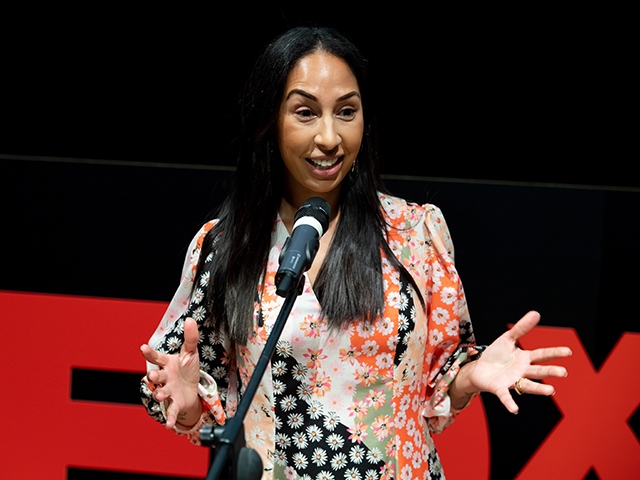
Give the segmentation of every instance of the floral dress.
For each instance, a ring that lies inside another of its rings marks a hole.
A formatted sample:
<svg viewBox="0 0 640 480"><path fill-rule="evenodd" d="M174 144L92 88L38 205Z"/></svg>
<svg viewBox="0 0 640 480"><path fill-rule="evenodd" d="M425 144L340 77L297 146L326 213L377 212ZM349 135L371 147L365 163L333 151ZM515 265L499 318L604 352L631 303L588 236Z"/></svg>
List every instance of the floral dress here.
<svg viewBox="0 0 640 480"><path fill-rule="evenodd" d="M446 390L466 358L463 346L475 344L464 293L453 260L453 246L445 220L438 206L412 204L394 196L378 195L388 224L387 237L391 249L415 280L427 305L424 310L410 283L404 282L383 256L385 313L373 322L357 321L337 332L328 330L318 301L305 274L304 290L294 303L270 363L243 423L247 445L259 452L265 469L263 479L314 480L322 479L407 480L445 478L431 435L447 427L459 412L452 409ZM202 423L221 424L234 414L285 299L276 295L274 277L279 265L279 253L289 233L278 217L272 236L272 246L261 300L255 303L254 329L245 347L231 342L222 334L213 330L202 300L208 280L207 273L195 278L203 237L216 221L207 222L191 243L179 288L149 343L151 347L166 353L177 353L182 345L184 319L191 316L199 323L201 371L200 392L205 410L199 422L190 431L175 430L197 444ZM151 397L153 386L142 381L142 399L151 417L164 423L164 407Z"/></svg>

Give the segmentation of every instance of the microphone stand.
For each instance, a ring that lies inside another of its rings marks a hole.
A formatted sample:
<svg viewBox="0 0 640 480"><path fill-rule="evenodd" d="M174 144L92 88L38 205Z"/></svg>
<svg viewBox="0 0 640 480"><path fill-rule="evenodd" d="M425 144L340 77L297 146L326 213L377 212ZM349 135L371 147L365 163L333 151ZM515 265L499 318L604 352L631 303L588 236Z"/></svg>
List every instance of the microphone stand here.
<svg viewBox="0 0 640 480"><path fill-rule="evenodd" d="M301 275L297 285L284 283L290 285L281 309L251 378L238 406L236 413L222 426L213 427L205 424L201 429L200 433L202 445L207 446L215 445L217 453L212 461L206 480L213 480L222 479L227 480L238 479L247 480L260 479L263 473L263 465L259 454L254 450L245 446L245 440L243 422L251 403L273 354L283 329L297 296L302 293L304 284L304 276ZM224 472L225 476L221 477Z"/></svg>

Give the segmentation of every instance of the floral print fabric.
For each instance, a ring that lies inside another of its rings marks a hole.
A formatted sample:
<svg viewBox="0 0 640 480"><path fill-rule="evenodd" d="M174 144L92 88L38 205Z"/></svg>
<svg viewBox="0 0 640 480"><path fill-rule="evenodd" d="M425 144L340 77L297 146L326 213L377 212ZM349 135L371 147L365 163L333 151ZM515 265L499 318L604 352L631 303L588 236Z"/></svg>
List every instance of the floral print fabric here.
<svg viewBox="0 0 640 480"><path fill-rule="evenodd" d="M458 414L450 406L447 390L465 357L464 353L443 371L447 359L462 345L475 344L462 286L453 262L453 244L442 212L432 204L416 205L395 197L380 194L380 200L388 225L387 236L390 247L420 287L427 309L423 309L414 289L382 257L386 307L383 315L371 323L356 322L338 332L328 330L317 299L306 277L303 293L297 297L279 340L268 371L264 375L244 422L247 445L259 451L266 471L262 478L313 480L332 479L409 480L444 477L431 434L442 431ZM200 393L206 410L199 424L189 431L177 431L188 436L192 442L199 443L199 429L203 422L218 424L233 416L285 299L275 294L274 277L279 265L279 255L288 233L279 218L273 231L271 252L261 301L255 301L254 330L246 346L232 345L224 335L213 330L202 301L208 276L194 277L204 235L214 223L205 224L192 243L180 286L149 344L159 350L171 354L181 349L183 319L192 316L200 325L199 347L203 380ZM164 422L163 408L151 396L152 386L142 382L143 402L152 418Z"/></svg>

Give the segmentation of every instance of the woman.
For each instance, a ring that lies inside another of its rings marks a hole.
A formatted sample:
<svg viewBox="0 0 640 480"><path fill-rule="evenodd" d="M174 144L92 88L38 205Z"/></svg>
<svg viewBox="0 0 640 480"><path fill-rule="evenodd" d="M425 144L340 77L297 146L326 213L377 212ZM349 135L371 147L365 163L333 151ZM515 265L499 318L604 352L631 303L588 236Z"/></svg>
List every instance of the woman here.
<svg viewBox="0 0 640 480"><path fill-rule="evenodd" d="M481 390L496 394L511 413L518 410L510 392L552 395L553 386L529 380L566 376L564 367L533 365L571 354L564 346L523 352L514 343L537 323L540 315L531 311L484 351L476 347L462 286L453 262L453 246L443 215L435 205L414 205L387 193L379 176L373 117L368 110L364 60L354 45L332 29L299 27L286 32L269 45L256 64L242 97L242 129L234 186L214 219L203 226L192 242L179 289L149 344L141 348L150 368L142 384L143 401L152 417L198 444L202 424L220 424L233 415L283 303L273 284L281 249L291 233L297 208L310 197L322 197L331 206L331 217L312 265L304 274L304 289L296 300L270 364L243 424L248 445L260 453L267 478L438 478L443 472L430 434L446 428Z"/></svg>

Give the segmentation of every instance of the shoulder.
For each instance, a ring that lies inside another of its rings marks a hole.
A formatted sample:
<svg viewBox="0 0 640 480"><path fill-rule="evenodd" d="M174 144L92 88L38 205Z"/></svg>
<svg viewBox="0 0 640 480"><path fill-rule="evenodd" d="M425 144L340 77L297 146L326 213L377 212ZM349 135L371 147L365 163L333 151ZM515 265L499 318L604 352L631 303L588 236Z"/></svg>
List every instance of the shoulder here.
<svg viewBox="0 0 640 480"><path fill-rule="evenodd" d="M389 239L402 240L403 243L420 244L424 242L434 248L439 253L445 253L452 258L454 251L452 239L444 215L439 207L430 203L418 204L399 197L380 193L379 198L383 211L383 215L387 224Z"/></svg>
<svg viewBox="0 0 640 480"><path fill-rule="evenodd" d="M433 224L437 226L444 223L444 217L439 207L430 203L419 204L414 202L410 202L400 197L379 193L378 195L383 211L383 215L389 227L404 230L408 228L418 228L427 224Z"/></svg>

